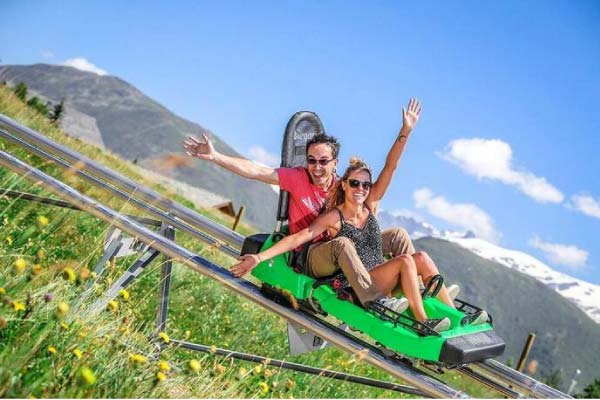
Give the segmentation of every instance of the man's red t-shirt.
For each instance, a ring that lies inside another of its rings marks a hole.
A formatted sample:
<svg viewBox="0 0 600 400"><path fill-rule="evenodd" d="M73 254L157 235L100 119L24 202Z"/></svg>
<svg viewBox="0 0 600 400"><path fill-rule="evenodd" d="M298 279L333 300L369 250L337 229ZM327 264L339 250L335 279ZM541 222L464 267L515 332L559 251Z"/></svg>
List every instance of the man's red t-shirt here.
<svg viewBox="0 0 600 400"><path fill-rule="evenodd" d="M327 191L311 183L309 175L304 167L296 167L294 168L280 168L276 169L279 179L279 184L280 188L289 192L288 220L290 233L294 234L307 227L314 221L319 214L324 203L327 197ZM314 240L315 242L321 239L323 234Z"/></svg>

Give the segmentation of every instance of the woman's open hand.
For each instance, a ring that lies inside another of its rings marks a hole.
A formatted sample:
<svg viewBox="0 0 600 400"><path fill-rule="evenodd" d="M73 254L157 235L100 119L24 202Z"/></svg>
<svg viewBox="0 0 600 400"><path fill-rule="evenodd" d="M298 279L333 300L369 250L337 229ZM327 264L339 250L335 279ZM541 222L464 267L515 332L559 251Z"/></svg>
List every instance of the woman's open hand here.
<svg viewBox="0 0 600 400"><path fill-rule="evenodd" d="M240 277L249 272L258 265L260 261L259 257L254 254L249 254L238 257L239 262L231 267L231 271L236 277Z"/></svg>
<svg viewBox="0 0 600 400"><path fill-rule="evenodd" d="M404 107L402 109L403 124L403 128L408 129L410 132L414 127L419 119L421 111L421 103L417 99L413 98L409 100L408 109Z"/></svg>

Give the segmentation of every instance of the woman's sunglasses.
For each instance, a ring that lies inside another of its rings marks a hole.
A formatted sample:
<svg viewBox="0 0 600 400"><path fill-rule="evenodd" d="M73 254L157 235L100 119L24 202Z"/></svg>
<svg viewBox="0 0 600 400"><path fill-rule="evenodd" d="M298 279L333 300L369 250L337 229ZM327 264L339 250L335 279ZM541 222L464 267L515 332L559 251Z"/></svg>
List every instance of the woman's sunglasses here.
<svg viewBox="0 0 600 400"><path fill-rule="evenodd" d="M370 190L373 184L369 181L362 181L355 179L347 179L348 184L351 188L355 189L362 185L363 190Z"/></svg>
<svg viewBox="0 0 600 400"><path fill-rule="evenodd" d="M308 165L314 165L318 164L321 166L325 166L329 164L329 163L335 159L331 158L333 159L318 159L318 160L314 158L307 158L307 161Z"/></svg>

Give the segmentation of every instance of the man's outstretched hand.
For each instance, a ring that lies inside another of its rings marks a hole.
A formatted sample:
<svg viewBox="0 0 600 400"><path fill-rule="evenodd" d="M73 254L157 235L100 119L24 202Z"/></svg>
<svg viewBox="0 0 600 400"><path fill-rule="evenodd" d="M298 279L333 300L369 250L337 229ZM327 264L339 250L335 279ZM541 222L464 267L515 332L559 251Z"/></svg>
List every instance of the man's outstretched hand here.
<svg viewBox="0 0 600 400"><path fill-rule="evenodd" d="M193 136L188 136L184 141L183 146L185 149L187 154L190 156L205 160L211 161L215 159L216 152L207 134L203 133L202 135L205 142L202 142Z"/></svg>

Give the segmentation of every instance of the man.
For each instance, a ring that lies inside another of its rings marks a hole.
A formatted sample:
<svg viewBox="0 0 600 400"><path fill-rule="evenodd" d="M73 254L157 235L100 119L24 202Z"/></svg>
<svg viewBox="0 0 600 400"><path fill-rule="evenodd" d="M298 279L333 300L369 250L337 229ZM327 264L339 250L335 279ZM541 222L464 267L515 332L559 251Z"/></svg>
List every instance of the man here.
<svg viewBox="0 0 600 400"><path fill-rule="evenodd" d="M336 138L323 134L316 135L307 143L306 152L307 167L285 168L273 168L261 165L246 159L225 155L215 150L208 136L203 133L203 142L190 135L184 142L184 147L188 155L212 162L236 174L273 185L277 185L289 192L288 220L290 232L295 233L309 226L319 214L326 198L329 188L335 183L340 145ZM409 305L405 298L400 299L384 296L372 281L368 272L360 260L353 244L346 238L337 238L322 242L323 237L318 237L309 248L307 259L309 274L315 277L332 275L338 268L342 270L360 301L365 307L374 300L400 313ZM397 228L386 230L382 232L384 254L395 256L406 254L413 255L424 281L431 277L428 272L433 262L423 253L416 253L408 234L404 229ZM419 118L421 106L417 100L411 99L408 106L408 110L403 107L403 125L388 155L386 162L393 162L395 167L404 149L405 144Z"/></svg>

